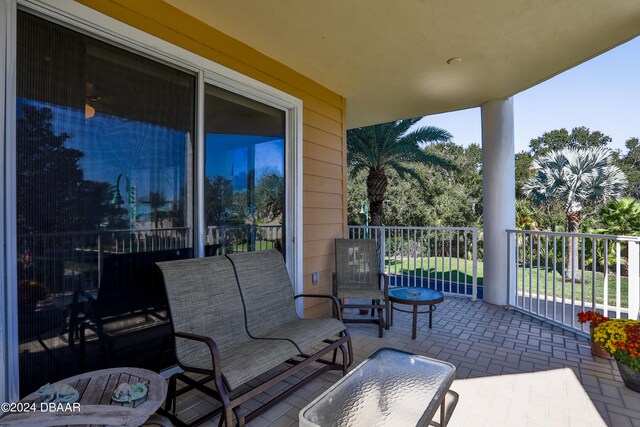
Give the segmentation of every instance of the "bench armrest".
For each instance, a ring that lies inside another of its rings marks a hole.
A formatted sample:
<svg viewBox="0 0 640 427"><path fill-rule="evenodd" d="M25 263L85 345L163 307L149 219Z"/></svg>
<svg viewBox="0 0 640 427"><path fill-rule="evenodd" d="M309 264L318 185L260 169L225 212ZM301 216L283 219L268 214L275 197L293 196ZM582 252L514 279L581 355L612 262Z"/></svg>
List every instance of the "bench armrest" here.
<svg viewBox="0 0 640 427"><path fill-rule="evenodd" d="M389 281L390 277L388 276L390 275L385 272L380 272L379 274L378 272L379 279L382 279L383 283L383 289L385 297L386 298L388 297L388 293Z"/></svg>
<svg viewBox="0 0 640 427"><path fill-rule="evenodd" d="M337 319L341 321L342 321L342 317L339 300L334 296L333 295L313 294L299 294L294 297L294 299L301 297L319 298L330 299L333 303L334 310L336 314Z"/></svg>
<svg viewBox="0 0 640 427"><path fill-rule="evenodd" d="M213 339L209 337L185 332L174 332L174 336L177 338L182 338L201 342L207 345L209 349L211 356L212 363L214 374L217 379L221 379L220 357L220 353L217 345Z"/></svg>

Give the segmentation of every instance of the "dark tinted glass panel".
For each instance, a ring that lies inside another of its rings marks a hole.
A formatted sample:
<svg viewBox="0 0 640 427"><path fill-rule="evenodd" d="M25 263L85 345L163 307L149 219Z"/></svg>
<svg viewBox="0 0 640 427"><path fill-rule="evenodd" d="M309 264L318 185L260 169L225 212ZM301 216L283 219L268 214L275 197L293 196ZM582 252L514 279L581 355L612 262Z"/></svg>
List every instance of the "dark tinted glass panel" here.
<svg viewBox="0 0 640 427"><path fill-rule="evenodd" d="M285 163L285 112L247 98L210 85L205 85L205 117L204 121L206 136L205 171L205 213L207 229L205 252L209 256L231 252L261 250L275 248L284 253L284 237L285 211L284 207L285 183L284 169Z"/></svg>
<svg viewBox="0 0 640 427"><path fill-rule="evenodd" d="M195 97L195 78L191 75L21 12L18 19L17 158L18 296L21 394L27 394L41 385L86 370L119 365L159 368L172 364L171 350L166 344L170 330L162 281L154 274L154 262L192 256L192 163L192 145Z"/></svg>

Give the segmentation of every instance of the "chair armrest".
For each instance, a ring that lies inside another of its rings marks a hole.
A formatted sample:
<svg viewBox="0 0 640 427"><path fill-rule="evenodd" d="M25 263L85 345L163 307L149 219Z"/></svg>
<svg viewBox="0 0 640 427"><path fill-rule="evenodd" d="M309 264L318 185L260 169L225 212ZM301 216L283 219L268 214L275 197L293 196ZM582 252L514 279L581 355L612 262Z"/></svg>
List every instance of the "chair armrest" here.
<svg viewBox="0 0 640 427"><path fill-rule="evenodd" d="M340 307L340 303L338 299L334 296L333 295L313 294L299 294L294 297L294 299L301 297L319 298L330 299L333 303L333 304L335 311L338 320L342 321L342 317Z"/></svg>
<svg viewBox="0 0 640 427"><path fill-rule="evenodd" d="M332 293L335 297L337 294L337 274L334 272L332 275Z"/></svg>
<svg viewBox="0 0 640 427"><path fill-rule="evenodd" d="M378 277L382 279L383 283L383 289L385 297L385 298L388 297L388 290L390 277L389 276L386 272L381 272L377 274L380 276Z"/></svg>
<svg viewBox="0 0 640 427"><path fill-rule="evenodd" d="M174 332L174 336L178 338L182 338L201 342L207 345L211 354L212 365L214 370L214 374L217 379L221 378L220 357L220 353L217 345L213 339L209 337L185 332Z"/></svg>

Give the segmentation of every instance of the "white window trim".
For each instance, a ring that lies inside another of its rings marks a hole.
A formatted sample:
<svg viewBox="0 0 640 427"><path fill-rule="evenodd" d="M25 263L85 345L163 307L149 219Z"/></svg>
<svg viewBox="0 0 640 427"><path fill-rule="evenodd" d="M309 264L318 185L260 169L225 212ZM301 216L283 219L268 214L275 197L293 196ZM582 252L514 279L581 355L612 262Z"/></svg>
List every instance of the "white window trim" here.
<svg viewBox="0 0 640 427"><path fill-rule="evenodd" d="M194 195L198 207L203 201L204 158L203 111L203 84L204 80L223 88L285 111L286 115L285 185L288 190L285 203L286 215L286 240L287 266L296 294L303 292L302 144L302 118L303 104L300 99L128 25L72 0L0 0L0 22L0 57L0 83L0 103L5 109L0 126L0 130L4 135L4 158L5 174L0 180L5 196L0 214L1 236L5 245L0 251L0 258L5 268L0 267L6 304L0 307L0 323L6 320L7 330L0 329L0 361L5 369L6 384L0 384L0 401L15 401L18 396L17 384L18 378L17 314L13 308L17 300L15 288L16 273L15 216L15 188L15 73L16 11L18 7L64 25L155 59L193 72L197 77L198 86L196 115L195 168ZM194 217L195 239L193 248L201 256L205 233L203 209L196 209ZM299 314L303 315L303 306L300 298L297 306Z"/></svg>
<svg viewBox="0 0 640 427"><path fill-rule="evenodd" d="M0 176L0 240L0 367L0 402L16 402L19 396L18 379L18 357L17 276L16 209L16 194L15 187L16 181L15 166L16 162L15 147L15 106L16 32L17 28L16 15L16 0L0 0L0 132L3 142L0 158L2 165Z"/></svg>

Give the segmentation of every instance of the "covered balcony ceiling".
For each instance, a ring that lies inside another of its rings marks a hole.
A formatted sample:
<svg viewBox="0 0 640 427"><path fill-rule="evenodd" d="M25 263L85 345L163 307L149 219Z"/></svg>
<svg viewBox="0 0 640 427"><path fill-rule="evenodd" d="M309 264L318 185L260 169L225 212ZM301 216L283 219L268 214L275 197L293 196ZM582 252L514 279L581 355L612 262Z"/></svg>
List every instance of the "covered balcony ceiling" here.
<svg viewBox="0 0 640 427"><path fill-rule="evenodd" d="M243 0L165 0L170 4L290 67L347 98L347 126L351 128L402 118L407 118L479 106L488 101L511 96L631 39L640 34L640 2L636 0L397 0L289 0L267 1ZM463 61L448 65L447 60L458 57Z"/></svg>

